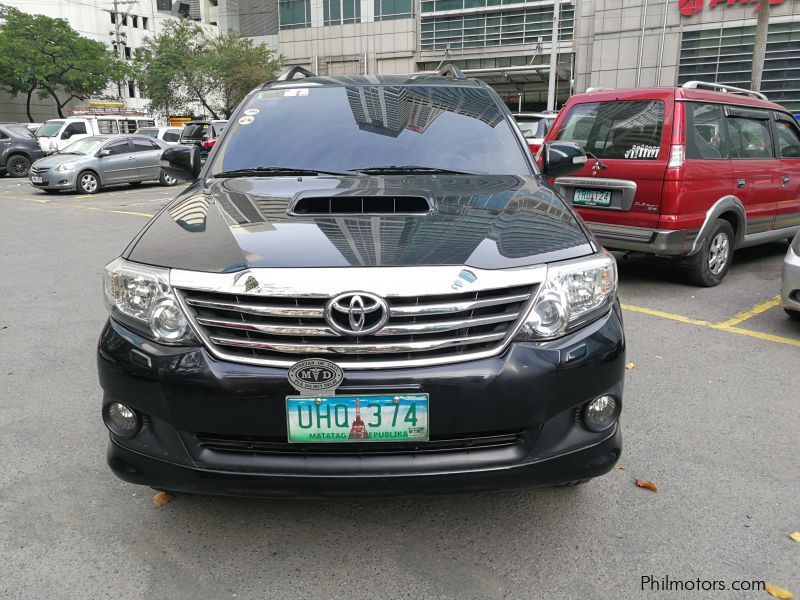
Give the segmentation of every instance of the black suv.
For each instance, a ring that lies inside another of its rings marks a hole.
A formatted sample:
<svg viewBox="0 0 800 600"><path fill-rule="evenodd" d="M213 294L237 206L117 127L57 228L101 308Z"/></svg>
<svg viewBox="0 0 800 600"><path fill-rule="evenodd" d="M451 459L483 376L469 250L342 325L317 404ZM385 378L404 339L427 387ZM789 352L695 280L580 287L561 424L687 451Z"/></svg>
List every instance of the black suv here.
<svg viewBox="0 0 800 600"><path fill-rule="evenodd" d="M619 458L625 343L618 301L616 264L539 172L508 110L493 90L449 67L438 75L317 77L296 66L246 97L203 167L196 147L179 146L164 151L161 168L193 183L148 223L118 258L105 267L105 294L111 316L99 340L98 367L104 393L102 415L110 432L109 465L120 479L160 489L242 495L313 496L435 493L576 482L607 473ZM543 152L545 176L570 173L587 159L576 144L553 142Z"/></svg>
<svg viewBox="0 0 800 600"><path fill-rule="evenodd" d="M25 124L15 123L0 123L0 176L7 174L13 177L26 177L32 163L44 155L35 136Z"/></svg>

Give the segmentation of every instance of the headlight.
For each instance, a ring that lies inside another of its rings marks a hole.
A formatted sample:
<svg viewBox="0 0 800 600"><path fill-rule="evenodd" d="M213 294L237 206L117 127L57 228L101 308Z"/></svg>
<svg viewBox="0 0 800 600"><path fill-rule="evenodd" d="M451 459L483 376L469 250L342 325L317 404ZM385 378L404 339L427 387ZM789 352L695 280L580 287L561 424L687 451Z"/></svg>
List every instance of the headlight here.
<svg viewBox="0 0 800 600"><path fill-rule="evenodd" d="M792 249L796 255L800 256L800 233L798 233L794 238L791 244Z"/></svg>
<svg viewBox="0 0 800 600"><path fill-rule="evenodd" d="M542 285L517 337L521 341L543 340L556 338L599 317L612 305L616 297L617 281L616 263L614 257L603 251L587 258L549 265L546 280Z"/></svg>
<svg viewBox="0 0 800 600"><path fill-rule="evenodd" d="M59 165L56 169L56 171L63 172L70 171L74 169L75 167L75 163L73 162L69 162L67 163L63 163Z"/></svg>
<svg viewBox="0 0 800 600"><path fill-rule="evenodd" d="M170 344L193 345L198 343L191 331L188 322L169 285L169 270L130 262L118 258L105 267L104 285L105 299L112 317L135 330L162 343Z"/></svg>
<svg viewBox="0 0 800 600"><path fill-rule="evenodd" d="M50 142L49 147L51 151L56 151L57 149L57 142L54 140Z"/></svg>

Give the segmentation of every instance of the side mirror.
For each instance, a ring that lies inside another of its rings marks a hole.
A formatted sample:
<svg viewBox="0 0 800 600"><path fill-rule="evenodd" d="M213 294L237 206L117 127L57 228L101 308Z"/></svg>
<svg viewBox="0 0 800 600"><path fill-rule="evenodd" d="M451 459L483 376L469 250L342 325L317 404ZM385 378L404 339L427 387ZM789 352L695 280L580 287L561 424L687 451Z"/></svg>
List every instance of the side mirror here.
<svg viewBox="0 0 800 600"><path fill-rule="evenodd" d="M111 150L109 149L102 149L98 151L96 156L101 158L103 157L110 156L111 154Z"/></svg>
<svg viewBox="0 0 800 600"><path fill-rule="evenodd" d="M544 176L554 178L571 174L581 169L587 161L587 156L585 152L578 144L571 142L545 142L542 152L542 172Z"/></svg>
<svg viewBox="0 0 800 600"><path fill-rule="evenodd" d="M198 178L202 166L199 146L194 145L190 146L177 146L166 149L161 155L160 164L165 173L179 180L186 181L192 181Z"/></svg>

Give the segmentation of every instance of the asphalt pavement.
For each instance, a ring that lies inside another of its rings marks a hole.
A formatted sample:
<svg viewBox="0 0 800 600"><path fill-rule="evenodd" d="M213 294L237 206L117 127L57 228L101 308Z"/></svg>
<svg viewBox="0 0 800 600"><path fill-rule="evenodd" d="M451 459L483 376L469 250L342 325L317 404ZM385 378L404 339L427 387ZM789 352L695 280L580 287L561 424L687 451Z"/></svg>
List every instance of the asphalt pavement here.
<svg viewBox="0 0 800 600"><path fill-rule="evenodd" d="M733 592L733 581L766 581L800 594L800 545L787 535L800 529L800 324L788 320L776 304L784 242L737 252L732 270L723 285L705 290L689 286L681 272L653 260L620 260L621 291L629 349L623 421L624 452L618 469L582 487L427 498L294 501L179 495L165 507L154 507L151 490L117 481L104 464L107 435L100 416L101 391L96 378L95 345L106 316L101 287L103 267L177 190L151 185L119 188L92 196L43 194L23 181L0 177L0 598L5 599L395 599L443 599L770 598L765 591ZM714 581L727 585L721 591L641 591L642 577ZM655 483L657 493L635 486L636 477Z"/></svg>

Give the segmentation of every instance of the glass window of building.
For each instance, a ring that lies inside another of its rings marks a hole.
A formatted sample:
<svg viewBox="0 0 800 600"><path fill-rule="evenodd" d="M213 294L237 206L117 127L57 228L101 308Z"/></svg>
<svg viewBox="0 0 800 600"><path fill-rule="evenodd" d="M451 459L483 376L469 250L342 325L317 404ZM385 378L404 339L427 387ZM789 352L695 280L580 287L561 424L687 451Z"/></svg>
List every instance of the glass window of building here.
<svg viewBox="0 0 800 600"><path fill-rule="evenodd" d="M360 22L360 0L323 0L323 7L324 25L335 25Z"/></svg>
<svg viewBox="0 0 800 600"><path fill-rule="evenodd" d="M310 5L310 0L280 0L279 5L279 29L286 29L309 27L311 18Z"/></svg>
<svg viewBox="0 0 800 600"><path fill-rule="evenodd" d="M750 87L755 26L723 27L716 26L712 29L683 32L682 36L679 69L679 85L692 80L715 82L746 88ZM800 21L769 24L769 29L761 90L772 101L783 105L793 111L800 112L800 53L796 52L800 44Z"/></svg>
<svg viewBox="0 0 800 600"><path fill-rule="evenodd" d="M375 20L387 20L409 18L413 17L413 4L412 0L374 0L374 16Z"/></svg>

